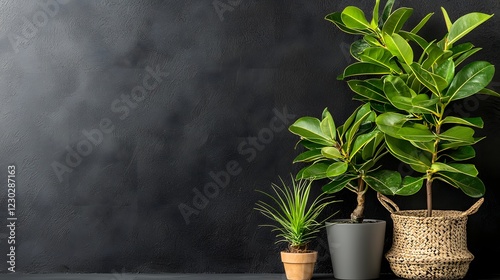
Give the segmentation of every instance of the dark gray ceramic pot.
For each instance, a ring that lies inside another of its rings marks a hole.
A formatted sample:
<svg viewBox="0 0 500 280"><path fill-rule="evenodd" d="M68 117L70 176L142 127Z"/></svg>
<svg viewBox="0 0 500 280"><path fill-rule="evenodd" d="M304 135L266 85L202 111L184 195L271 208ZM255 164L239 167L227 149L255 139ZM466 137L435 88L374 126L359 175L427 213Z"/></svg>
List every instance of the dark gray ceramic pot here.
<svg viewBox="0 0 500 280"><path fill-rule="evenodd" d="M384 244L386 225L386 221L382 220L369 219L365 219L363 223L349 223L349 219L338 219L326 223L326 229L328 238L329 248L333 269L334 277L338 279L379 279L381 263L383 255Z"/></svg>

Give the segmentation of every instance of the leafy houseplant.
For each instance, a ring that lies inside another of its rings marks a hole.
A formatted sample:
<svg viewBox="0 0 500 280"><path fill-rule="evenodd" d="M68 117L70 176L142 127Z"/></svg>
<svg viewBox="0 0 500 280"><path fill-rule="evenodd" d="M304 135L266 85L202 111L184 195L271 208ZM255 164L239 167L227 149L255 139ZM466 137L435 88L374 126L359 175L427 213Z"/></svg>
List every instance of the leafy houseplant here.
<svg viewBox="0 0 500 280"><path fill-rule="evenodd" d="M311 240L315 239L321 228L324 227L324 221L331 218L335 213L331 214L324 220L318 220L321 213L328 205L338 202L325 195L325 192L314 199L310 199L310 195L312 180L302 180L296 181L291 175L291 185L287 185L280 177L281 185L282 186L272 183L273 192L269 193L261 190L257 190L269 199L269 203L260 199L256 204L255 209L275 223L262 225L271 227L273 232L275 232L278 239L275 243L287 243L288 249L281 251L281 258L284 266L287 279L311 279L313 274L314 268L317 258L317 251L309 250L308 245Z"/></svg>
<svg viewBox="0 0 500 280"><path fill-rule="evenodd" d="M375 190L388 194L393 192L382 185L372 183L384 179L377 176L395 171L376 172L379 167L376 162L387 153L383 139L383 133L375 126L376 114L368 103L358 107L342 125L336 126L333 118L327 108L324 109L321 120L314 117L305 116L298 119L289 127L290 131L300 137L299 143L306 149L296 157L294 162L307 164L296 175L297 179L320 180L328 181L321 189L326 193L336 193L345 189L349 190L356 194L357 206L351 214L349 219L336 219L326 223L329 247L334 275L336 279L373 279L379 277L381 260L382 260L386 222L384 220L364 219L365 195L370 186L374 186ZM405 189L408 182L399 181L395 187Z"/></svg>
<svg viewBox="0 0 500 280"><path fill-rule="evenodd" d="M499 94L486 88L492 80L495 70L493 65L486 61L466 61L480 49L469 42L459 43L461 39L493 16L477 12L467 13L453 22L445 9L441 8L446 28L445 37L428 40L418 34L434 13L429 13L408 31L402 29L413 12L412 8L402 7L392 11L394 0L388 0L379 18L379 0L375 0L371 21L367 20L363 11L356 6L348 6L343 11L330 14L325 17L344 32L361 36L351 44L350 51L356 62L346 67L340 78L347 80L349 87L356 93L354 98L371 105L372 109L378 112L376 120L377 127L384 135L387 148L392 155L403 163L408 164L415 173L421 174L413 179L412 189L399 190L393 194L417 193L425 185L427 208L423 213L400 212L398 206L383 196L379 196L383 205L391 211L393 219L403 216L418 215L417 231L428 231L420 225L430 223L432 216L449 217L450 223L461 223L460 229L448 228L446 232L457 231L464 235L466 216L475 212L481 203L482 199L468 211L459 214L433 210L432 190L434 181L439 180L461 190L470 197L479 198L485 194L485 186L477 176L478 172L474 164L466 162L476 157L473 145L485 137L474 137L475 131L484 127L481 117L466 118L453 114L452 106L456 101L478 94L485 94L499 97ZM437 247L431 249L403 243L408 236L400 238L399 234L413 234L411 227L399 227L395 220L394 229L395 235L392 249L386 255L394 272L402 277L420 279L460 279L464 276L473 257L466 249L463 236L459 236L460 242L451 246L460 251L446 251L439 243L448 235L436 236ZM432 269L425 253L418 260L415 255L423 250L429 250L428 257L436 259L442 255L456 255L456 259L446 259L448 264L454 261L456 267L448 267L444 264L438 269ZM384 185L400 176L390 172L384 175L385 179L372 183ZM406 253L407 263L398 263L395 259L403 259ZM433 240L424 234L423 240ZM426 276L414 276L418 271ZM399 248L404 252L395 256ZM455 272L446 275L448 269ZM451 222L454 216L459 220ZM418 262L426 264L418 266Z"/></svg>

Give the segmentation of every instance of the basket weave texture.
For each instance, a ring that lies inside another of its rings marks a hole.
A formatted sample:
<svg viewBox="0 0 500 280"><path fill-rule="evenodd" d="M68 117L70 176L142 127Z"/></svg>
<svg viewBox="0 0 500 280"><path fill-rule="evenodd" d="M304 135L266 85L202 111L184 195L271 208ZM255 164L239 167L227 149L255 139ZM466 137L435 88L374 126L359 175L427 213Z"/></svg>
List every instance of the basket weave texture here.
<svg viewBox="0 0 500 280"><path fill-rule="evenodd" d="M390 211L393 222L393 241L390 249L385 255L393 272L399 277L407 279L461 279L465 277L469 268L469 265L474 258L473 254L467 249L467 222L468 216L476 212L478 207L483 203L482 198L467 211L441 210L432 210L432 217L426 217L426 210L409 210L401 211L389 198L379 198L383 205ZM391 204L392 208L388 206L387 202Z"/></svg>

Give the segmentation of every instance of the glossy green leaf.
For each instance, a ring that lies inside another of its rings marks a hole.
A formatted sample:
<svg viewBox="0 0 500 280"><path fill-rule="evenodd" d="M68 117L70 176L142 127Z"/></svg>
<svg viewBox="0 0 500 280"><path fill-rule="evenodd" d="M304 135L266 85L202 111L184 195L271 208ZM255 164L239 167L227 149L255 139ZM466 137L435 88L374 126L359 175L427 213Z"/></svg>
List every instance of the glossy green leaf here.
<svg viewBox="0 0 500 280"><path fill-rule="evenodd" d="M470 176L474 177L478 175L478 172L476 168L473 164L451 163L448 164L439 162L436 162L431 165L431 169L435 172L441 172L446 171L444 172L461 173Z"/></svg>
<svg viewBox="0 0 500 280"><path fill-rule="evenodd" d="M455 65L457 66L459 65L474 54L482 49L483 48L474 48L462 54L458 57L455 60Z"/></svg>
<svg viewBox="0 0 500 280"><path fill-rule="evenodd" d="M473 136L475 131L471 128L469 127L459 126L455 126L439 134L439 139L449 141L461 142L468 143L472 143L474 142L474 138Z"/></svg>
<svg viewBox="0 0 500 280"><path fill-rule="evenodd" d="M455 64L452 59L448 59L443 63L436 68L435 74L439 75L440 76L445 80L447 85L449 85L452 81L454 77L455 73Z"/></svg>
<svg viewBox="0 0 500 280"><path fill-rule="evenodd" d="M412 145L422 150L426 151L430 153L434 153L434 146L435 142L434 141L422 142L409 141Z"/></svg>
<svg viewBox="0 0 500 280"><path fill-rule="evenodd" d="M293 163L302 162L308 162L315 161L319 159L323 158L323 156L321 152L321 150L317 149L313 150L306 151L298 155L293 161Z"/></svg>
<svg viewBox="0 0 500 280"><path fill-rule="evenodd" d="M439 159L442 157L448 157L455 161L462 161L474 158L476 154L474 148L471 146L461 146L456 149L451 151L447 151L447 153L445 153L441 154L438 158Z"/></svg>
<svg viewBox="0 0 500 280"><path fill-rule="evenodd" d="M342 31L349 34L359 35L372 34L368 31L364 30L359 30L348 28L342 21L340 12L335 12L325 16L325 20L332 22L334 24Z"/></svg>
<svg viewBox="0 0 500 280"><path fill-rule="evenodd" d="M322 179L327 177L326 172L329 166L328 164L321 162L317 163L315 163L302 169L297 173L296 178L297 180L304 179L310 179L317 180Z"/></svg>
<svg viewBox="0 0 500 280"><path fill-rule="evenodd" d="M395 171L381 170L367 174L364 178L367 184L375 190L385 195L402 195L406 196L415 194L420 190L423 184L425 177L416 177L407 176L402 180L400 173Z"/></svg>
<svg viewBox="0 0 500 280"><path fill-rule="evenodd" d="M355 41L351 44L350 49L350 53L353 57L359 61L361 60L360 56L364 51L366 49L372 47L369 43L362 39Z"/></svg>
<svg viewBox="0 0 500 280"><path fill-rule="evenodd" d="M379 26L383 26L384 24L387 20L392 12L392 10L395 0L387 0L386 4L385 5L383 10L381 20L380 18Z"/></svg>
<svg viewBox="0 0 500 280"><path fill-rule="evenodd" d="M310 141L315 143L320 144L327 146L332 146L336 143L324 134L321 129L320 121L316 118L310 117L302 117L297 120L289 127L289 131L297 135Z"/></svg>
<svg viewBox="0 0 500 280"><path fill-rule="evenodd" d="M358 132L359 129L362 123L373 113L370 108L370 104L368 103L363 105L356 110L356 115L355 120L351 126L347 131L346 134L347 150L351 150L352 143L354 139L354 137Z"/></svg>
<svg viewBox="0 0 500 280"><path fill-rule="evenodd" d="M348 167L348 163L346 162L336 162L330 165L329 165L326 171L326 176L330 178L336 177L341 175L345 173L347 171Z"/></svg>
<svg viewBox="0 0 500 280"><path fill-rule="evenodd" d="M399 137L398 132L407 121L408 120L406 116L398 113L391 112L387 112L382 114L377 117L376 122L378 128L384 133L394 137Z"/></svg>
<svg viewBox="0 0 500 280"><path fill-rule="evenodd" d="M417 172L425 173L427 169L431 167L430 153L421 150L415 147L408 141L402 140L386 135L385 138L387 146L391 154L403 162L412 165Z"/></svg>
<svg viewBox="0 0 500 280"><path fill-rule="evenodd" d="M484 88L478 92L478 94L482 94L496 97L500 97L500 93L498 93L492 90L487 88Z"/></svg>
<svg viewBox="0 0 500 280"><path fill-rule="evenodd" d="M352 64L345 68L342 78L350 77L354 76L375 75L380 75L389 74L392 72L389 68L381 66L378 64L367 62L357 62Z"/></svg>
<svg viewBox="0 0 500 280"><path fill-rule="evenodd" d="M402 7L403 8L399 8L392 13L390 15L383 25L382 31L388 35L392 35L398 32L413 13L413 9L412 8Z"/></svg>
<svg viewBox="0 0 500 280"><path fill-rule="evenodd" d="M364 13L360 8L353 6L347 6L342 12L341 17L342 21L345 25L347 27L351 29L355 29L359 30L370 29L371 27L366 18Z"/></svg>
<svg viewBox="0 0 500 280"><path fill-rule="evenodd" d="M329 138L335 140L336 138L336 128L334 120L331 114L328 110L329 109L325 108L322 114L322 118L323 118L320 124L321 132Z"/></svg>
<svg viewBox="0 0 500 280"><path fill-rule="evenodd" d="M466 125L479 128L483 128L484 124L484 123L481 117L463 118L456 117L452 116L448 116L442 120L441 123L444 124L459 124Z"/></svg>
<svg viewBox="0 0 500 280"><path fill-rule="evenodd" d="M471 197L478 198L484 196L485 192L485 187L483 182L477 177L473 177L458 173L445 172L441 172L435 178L443 181L449 184L454 187L461 189L465 194Z"/></svg>
<svg viewBox="0 0 500 280"><path fill-rule="evenodd" d="M447 45L450 46L457 41L469 33L477 27L492 17L493 15L484 14L484 13L473 12L462 16L453 23L448 34L447 39Z"/></svg>
<svg viewBox="0 0 500 280"><path fill-rule="evenodd" d="M488 62L484 61L477 61L471 63L467 65L457 73L445 95L448 98L449 102L451 101L465 98L477 93L482 89L486 87L491 81L495 73L495 69L493 65Z"/></svg>
<svg viewBox="0 0 500 280"><path fill-rule="evenodd" d="M447 29L448 33L449 32L452 26L452 23L446 10L444 7L441 7L441 9L445 22Z"/></svg>
<svg viewBox="0 0 500 280"><path fill-rule="evenodd" d="M443 152L450 149L454 149L465 146L472 145L473 145L484 139L486 137L481 137L477 138L473 138L473 140L472 142L464 141L441 141L439 145L439 152Z"/></svg>
<svg viewBox="0 0 500 280"><path fill-rule="evenodd" d="M426 69L430 69L435 67L438 62L438 61L446 59L452 56L452 52L448 50L443 50L434 43L431 43L426 50L425 50L428 55L421 65L421 68Z"/></svg>
<svg viewBox="0 0 500 280"><path fill-rule="evenodd" d="M432 16L435 13L429 13L409 32L416 35L421 29L428 21Z"/></svg>
<svg viewBox="0 0 500 280"><path fill-rule="evenodd" d="M381 47L372 47L364 49L360 54L359 57L361 61L366 62L373 63L386 68L390 69L395 72L400 73L401 71L398 66L396 62L392 59L393 57L392 53L386 49Z"/></svg>
<svg viewBox="0 0 500 280"><path fill-rule="evenodd" d="M333 179L327 184L322 187L322 191L326 193L335 193L340 191L346 187L346 186L349 182L358 178L357 176L353 176L348 174L343 175L345 176L341 176Z"/></svg>
<svg viewBox="0 0 500 280"><path fill-rule="evenodd" d="M467 42L455 46L450 49L449 49L453 54L453 58L456 58L468 51L472 49L474 46L472 43L468 42Z"/></svg>
<svg viewBox="0 0 500 280"><path fill-rule="evenodd" d="M320 154L325 157L331 159L339 159L343 157L339 150L337 148L333 147L324 147L320 150Z"/></svg>
<svg viewBox="0 0 500 280"><path fill-rule="evenodd" d="M380 135L380 131L376 130L368 133L357 136L355 140L349 155L349 159L352 160L358 153L362 148L375 138L376 138L379 133Z"/></svg>
<svg viewBox="0 0 500 280"><path fill-rule="evenodd" d="M368 81L366 80L350 80L347 82L352 91L368 99L369 100L373 100L379 102L386 103L388 102L382 89L380 89Z"/></svg>
<svg viewBox="0 0 500 280"><path fill-rule="evenodd" d="M375 29L378 27L379 15L379 10L380 0L376 0L375 3L373 10L372 17L372 19L370 23L372 28Z"/></svg>
<svg viewBox="0 0 500 280"><path fill-rule="evenodd" d="M407 41L398 34L396 33L392 35L384 34L384 40L386 44L388 50L401 61L409 65L413 62L413 51L411 47Z"/></svg>
<svg viewBox="0 0 500 280"><path fill-rule="evenodd" d="M421 83L438 97L442 96L441 95L441 90L445 89L448 84L446 80L440 76L430 72L424 69L417 63L413 63L410 67L411 67L412 71L415 75L415 76L419 81Z"/></svg>
<svg viewBox="0 0 500 280"><path fill-rule="evenodd" d="M423 38L420 36L416 34L405 31L400 31L398 34L402 36L405 39L409 41L412 41L418 44L422 49L422 50L426 49L429 45L429 42L428 42Z"/></svg>

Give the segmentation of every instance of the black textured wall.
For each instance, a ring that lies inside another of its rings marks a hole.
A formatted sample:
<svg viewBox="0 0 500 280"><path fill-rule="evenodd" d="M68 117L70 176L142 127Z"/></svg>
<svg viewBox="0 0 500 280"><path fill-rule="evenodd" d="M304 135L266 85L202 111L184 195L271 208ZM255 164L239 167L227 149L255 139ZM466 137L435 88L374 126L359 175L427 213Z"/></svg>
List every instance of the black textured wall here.
<svg viewBox="0 0 500 280"><path fill-rule="evenodd" d="M351 4L370 9L373 1L245 1L241 0L135 1L46 0L34 1L0 0L0 270L6 271L9 239L7 201L8 165L16 168L16 271L33 273L68 272L282 272L278 252L281 248L267 229L257 227L266 221L252 209L259 196L254 190L266 187L300 168L293 165L295 137L285 128L300 115L319 115L326 105L342 122L356 105L345 83L335 78L349 62L348 46L353 38L340 32L322 17ZM500 209L498 179L500 105L499 100L471 98L456 107L458 114L483 116L486 128L480 132L488 137L476 146L478 155L474 161L487 187L486 202L469 220L469 246L475 257L470 272L477 275L498 272L494 257L500 249ZM453 19L470 11L499 13L499 0L441 1L400 1L396 6L412 6L416 10L410 22L414 24L427 13L436 12L423 33L444 35L444 25L439 8L444 5ZM483 49L476 57L500 66L500 14L495 16L466 38ZM476 201L448 186L435 186L435 208L465 210ZM388 219L387 244L391 239L391 222L387 211L368 193L367 217ZM313 246L321 251L317 272L332 271L323 232ZM398 197L394 200L405 210L426 207L422 194L412 197ZM332 206L329 211L341 210L337 217L347 217L353 206L353 194L343 193L336 196L346 202ZM493 88L500 91L500 74L496 74ZM384 259L383 272L390 271Z"/></svg>

